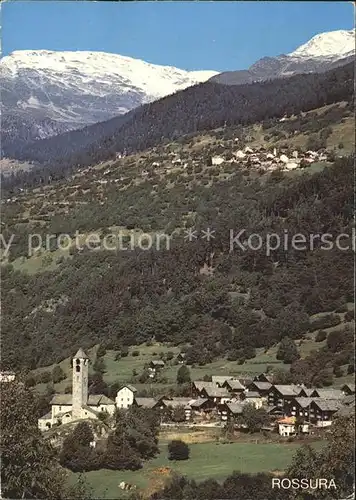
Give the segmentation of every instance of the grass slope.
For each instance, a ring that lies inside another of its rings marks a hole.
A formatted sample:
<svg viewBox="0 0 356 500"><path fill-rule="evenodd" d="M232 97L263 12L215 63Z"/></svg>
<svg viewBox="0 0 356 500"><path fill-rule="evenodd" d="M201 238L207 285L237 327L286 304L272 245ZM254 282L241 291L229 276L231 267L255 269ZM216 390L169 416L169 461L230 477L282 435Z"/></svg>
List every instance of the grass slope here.
<svg viewBox="0 0 356 500"><path fill-rule="evenodd" d="M186 461L172 462L167 459L167 446L161 445L161 455L146 463L140 471L117 471L105 470L93 471L83 475L93 490L94 497L109 499L126 498L117 485L122 481L137 485L138 488L148 488L158 475L156 469L163 467L169 467L175 472L197 480L204 480L208 478L213 478L221 481L234 471L238 470L242 472L250 473L265 472L286 469L291 462L293 456L299 445L289 443L279 444L231 443L226 444L212 443L190 444L190 459ZM321 447L324 443L318 442L312 446ZM76 474L71 474L71 480L76 479Z"/></svg>

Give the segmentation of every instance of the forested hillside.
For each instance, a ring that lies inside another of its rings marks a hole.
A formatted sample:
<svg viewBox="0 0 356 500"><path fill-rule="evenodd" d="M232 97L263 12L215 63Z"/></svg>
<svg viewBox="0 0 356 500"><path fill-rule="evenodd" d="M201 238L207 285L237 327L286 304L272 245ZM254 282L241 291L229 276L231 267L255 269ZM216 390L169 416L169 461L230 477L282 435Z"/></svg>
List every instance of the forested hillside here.
<svg viewBox="0 0 356 500"><path fill-rule="evenodd" d="M332 103L350 99L353 93L354 83L354 68L352 63L322 74L310 74L298 75L290 78L244 85L225 85L209 82L195 86L141 107L121 117L77 131L33 143L16 153L16 158L46 163L52 165L52 172L75 165L90 165L114 157L116 152L141 150L158 144L163 140L174 140L184 135L227 125L246 125L276 117L295 114Z"/></svg>
<svg viewBox="0 0 356 500"><path fill-rule="evenodd" d="M74 177L71 183L53 183L48 192L43 188L27 192L21 201L4 205L5 238L14 231L17 235L10 251L9 264L2 269L2 360L5 368L32 368L56 362L68 356L80 345L86 348L100 342L113 349L152 340L176 344L189 343L192 347L192 359L203 364L218 356L230 355L237 359L253 356L253 348L271 346L287 335L293 339L302 337L310 328L309 315L324 311L332 311L353 300L353 251L323 250L317 240L314 250L274 250L267 256L265 250L230 251L229 230L246 229L246 234L289 233L317 234L325 232L334 235L351 231L353 207L353 158L340 158L319 173L291 176L278 173L265 175L234 168L225 180L221 178L222 171L213 166L200 173L173 172L162 179L153 170L148 178L138 181L134 158L128 157L124 168L119 162L112 174L127 177L118 188L107 186L105 193L91 191L88 177ZM177 231L170 250L76 251L59 258L55 245L46 257L52 264L40 273L29 275L17 270L26 263L27 235L32 231L52 234L97 231L103 236L113 225L152 232L156 230ZM199 231L208 227L217 231L210 243L200 238L193 242L185 241L179 229L192 226ZM350 356L350 336L345 332L334 353L341 351ZM156 156L151 152L146 161L151 162Z"/></svg>

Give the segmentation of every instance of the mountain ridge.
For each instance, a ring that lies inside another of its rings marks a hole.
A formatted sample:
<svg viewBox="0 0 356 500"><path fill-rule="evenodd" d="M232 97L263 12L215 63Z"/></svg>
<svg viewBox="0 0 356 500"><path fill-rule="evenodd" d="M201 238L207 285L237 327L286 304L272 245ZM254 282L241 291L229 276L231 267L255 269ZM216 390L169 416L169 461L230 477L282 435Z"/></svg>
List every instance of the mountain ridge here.
<svg viewBox="0 0 356 500"><path fill-rule="evenodd" d="M289 77L298 74L314 72L319 73L327 71L346 64L354 60L355 47L355 32L352 30L339 30L316 35L306 43L297 48L296 50L288 54L282 54L275 57L264 57L258 60L247 69L241 70L224 72L213 76L210 80L220 84L233 85L258 82L272 79Z"/></svg>

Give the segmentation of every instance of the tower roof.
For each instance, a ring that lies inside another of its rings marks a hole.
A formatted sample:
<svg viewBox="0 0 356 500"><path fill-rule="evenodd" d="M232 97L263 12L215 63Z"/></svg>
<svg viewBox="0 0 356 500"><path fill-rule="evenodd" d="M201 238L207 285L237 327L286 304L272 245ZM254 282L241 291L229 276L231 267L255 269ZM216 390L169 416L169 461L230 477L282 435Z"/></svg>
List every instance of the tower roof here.
<svg viewBox="0 0 356 500"><path fill-rule="evenodd" d="M84 349L80 348L79 349L76 354L75 353L74 359L89 359L89 358L83 350Z"/></svg>

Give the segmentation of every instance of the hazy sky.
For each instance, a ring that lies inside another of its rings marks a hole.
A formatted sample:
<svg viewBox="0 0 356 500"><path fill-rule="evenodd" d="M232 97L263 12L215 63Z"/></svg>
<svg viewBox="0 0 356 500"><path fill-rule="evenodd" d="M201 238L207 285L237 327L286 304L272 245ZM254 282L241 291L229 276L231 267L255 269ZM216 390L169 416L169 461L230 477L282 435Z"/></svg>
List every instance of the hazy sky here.
<svg viewBox="0 0 356 500"><path fill-rule="evenodd" d="M152 63L177 66L186 69L212 69L220 71L246 68L261 57L290 52L316 34L327 31L353 28L353 5L348 2L240 2L171 1L142 2L38 1L11 1L2 4L2 45L3 55L22 49L77 50L105 51L139 58Z"/></svg>

